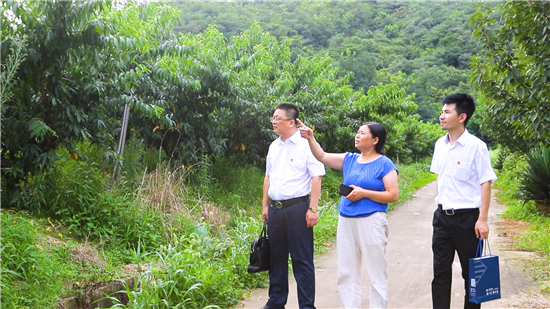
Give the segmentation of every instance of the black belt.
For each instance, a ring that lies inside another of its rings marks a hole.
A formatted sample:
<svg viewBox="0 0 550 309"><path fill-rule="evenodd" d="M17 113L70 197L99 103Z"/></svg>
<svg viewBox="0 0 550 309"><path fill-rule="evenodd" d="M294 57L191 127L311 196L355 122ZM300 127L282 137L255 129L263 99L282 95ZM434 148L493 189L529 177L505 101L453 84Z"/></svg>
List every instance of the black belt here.
<svg viewBox="0 0 550 309"><path fill-rule="evenodd" d="M478 208L459 209L451 209L443 210L441 204L438 204L438 209L442 211L447 215L452 216L450 215L455 215L467 213L472 212L478 210Z"/></svg>
<svg viewBox="0 0 550 309"><path fill-rule="evenodd" d="M271 204L279 209L286 207L288 207L298 203L308 201L309 199L309 195L304 196L285 200L278 201L272 200L271 199Z"/></svg>

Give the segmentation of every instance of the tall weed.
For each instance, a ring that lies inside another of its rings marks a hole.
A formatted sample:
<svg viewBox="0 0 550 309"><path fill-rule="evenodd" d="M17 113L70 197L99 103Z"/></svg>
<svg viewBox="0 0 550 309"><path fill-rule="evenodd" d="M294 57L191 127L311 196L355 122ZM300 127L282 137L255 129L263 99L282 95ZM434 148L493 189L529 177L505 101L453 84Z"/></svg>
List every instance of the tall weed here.
<svg viewBox="0 0 550 309"><path fill-rule="evenodd" d="M216 306L225 307L236 304L243 296L243 289L255 287L261 282L265 282L266 274L247 274L249 245L259 228L259 223L249 218L244 220L237 226L229 230L224 237L215 237L205 223L198 224L195 232L175 238L173 243L163 247L156 253L161 264L156 268L150 268L139 276L139 288L132 291L128 289L123 292L128 294L130 301L129 305L117 304L117 307L132 308L173 308L177 307L188 308L203 308L209 306Z"/></svg>
<svg viewBox="0 0 550 309"><path fill-rule="evenodd" d="M106 207L110 207L116 209L116 225L111 227L108 238L115 242L118 247L130 253L133 249L139 245L145 250L153 250L163 244L167 244L172 237L173 229L179 227L178 222L174 222L169 214L151 209L143 203L140 199L130 195L117 195L116 192L106 192L101 195L103 199L111 201ZM103 227L104 231L110 227Z"/></svg>
<svg viewBox="0 0 550 309"><path fill-rule="evenodd" d="M155 152L146 152L143 148L142 142L133 137L126 141L123 155L119 156L114 150L103 147L100 147L96 144L92 144L89 140L85 140L79 143L75 146L75 151L79 160L89 163L94 163L100 171L110 179L114 177L115 166L117 166L118 181L121 182L130 189L134 189L140 185L142 173L150 163L153 168L149 168L151 171L161 160Z"/></svg>
<svg viewBox="0 0 550 309"><path fill-rule="evenodd" d="M154 211L169 213L180 213L189 214L191 210L190 206L187 202L186 198L189 194L185 181L191 169L184 166L179 166L174 171L168 162L164 162L158 164L156 169L143 176L142 182L137 192L138 197L143 201L143 205Z"/></svg>
<svg viewBox="0 0 550 309"><path fill-rule="evenodd" d="M314 244L316 253L321 253L326 251L331 245L330 243L334 241L336 237L336 229L338 221L339 214L337 208L338 203L333 201L327 202L323 201L319 207L319 220L318 224L314 228Z"/></svg>

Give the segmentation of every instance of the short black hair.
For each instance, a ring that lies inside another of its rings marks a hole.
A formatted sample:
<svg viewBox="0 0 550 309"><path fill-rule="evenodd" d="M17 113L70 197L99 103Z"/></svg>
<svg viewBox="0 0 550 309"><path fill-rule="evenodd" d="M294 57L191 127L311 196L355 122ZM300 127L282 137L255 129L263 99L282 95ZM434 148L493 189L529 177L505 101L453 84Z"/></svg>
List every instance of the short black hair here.
<svg viewBox="0 0 550 309"><path fill-rule="evenodd" d="M280 103L282 104L278 104L275 108L275 110L280 109L284 110L288 118L291 119L296 120L299 116L299 111L297 107L293 104L289 103Z"/></svg>
<svg viewBox="0 0 550 309"><path fill-rule="evenodd" d="M474 113L476 108L475 100L469 95L464 93L457 93L446 96L441 101L441 105L450 104L455 104L455 109L459 117L461 114L465 114L468 116L464 122L465 127L466 125Z"/></svg>
<svg viewBox="0 0 550 309"><path fill-rule="evenodd" d="M385 155L385 153L383 150L384 145L385 145L387 134L385 127L381 124L376 122L366 122L361 125L364 126L366 125L369 129L373 138L379 138L378 142L375 146L375 151L380 154Z"/></svg>

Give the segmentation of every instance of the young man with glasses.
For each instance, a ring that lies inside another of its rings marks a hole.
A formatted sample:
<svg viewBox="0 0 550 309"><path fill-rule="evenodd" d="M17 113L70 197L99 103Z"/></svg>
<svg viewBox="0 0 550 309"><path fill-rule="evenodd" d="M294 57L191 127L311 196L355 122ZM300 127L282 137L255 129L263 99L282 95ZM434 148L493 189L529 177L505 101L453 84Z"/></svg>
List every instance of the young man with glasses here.
<svg viewBox="0 0 550 309"><path fill-rule="evenodd" d="M285 307L288 296L288 257L290 253L292 261L292 267L297 284L299 308L314 309L315 289L315 273L313 261L314 250L313 241L313 227L318 221L317 209L321 190L321 178L325 173L324 165L313 157L308 141L302 138L295 122L299 115L299 110L294 104L283 103L276 106L275 111L271 120L274 132L280 136L270 145L266 160L266 173L263 186L262 219L268 222L268 234L271 246L271 262L269 274L270 283L269 290L269 300L262 309L281 309Z"/></svg>

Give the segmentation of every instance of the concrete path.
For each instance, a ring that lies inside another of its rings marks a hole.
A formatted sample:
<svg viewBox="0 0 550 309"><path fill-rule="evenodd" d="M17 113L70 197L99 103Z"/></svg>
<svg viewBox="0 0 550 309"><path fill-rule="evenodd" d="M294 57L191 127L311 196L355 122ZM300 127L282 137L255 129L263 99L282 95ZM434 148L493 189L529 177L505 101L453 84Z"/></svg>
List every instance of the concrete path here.
<svg viewBox="0 0 550 309"><path fill-rule="evenodd" d="M435 183L434 181L416 192L414 199L402 205L388 215L390 234L387 248L388 270L390 286L390 296L387 308L431 308L431 296L430 287L432 276L432 261L431 242L432 228L431 223L434 209ZM483 308L511 308L506 300L527 289L536 288L536 284L515 265L518 258L508 251L502 251L495 224L501 220L497 214L502 212L505 207L497 203L496 198L492 198L489 217L490 233L489 239L493 255L499 255L500 264L502 299L484 303ZM329 252L319 256L315 259L316 273L316 305L317 309L328 308L342 308L336 285L337 271L336 248L332 247ZM460 264L456 258L453 267L453 284L451 304L452 308L462 308L464 295L463 282L460 272ZM235 308L261 308L268 300L267 289L258 289L253 292L249 298ZM286 309L298 308L296 293L296 282L291 276L289 286L290 292ZM362 308L369 308L369 287L368 276L363 268L362 301Z"/></svg>

